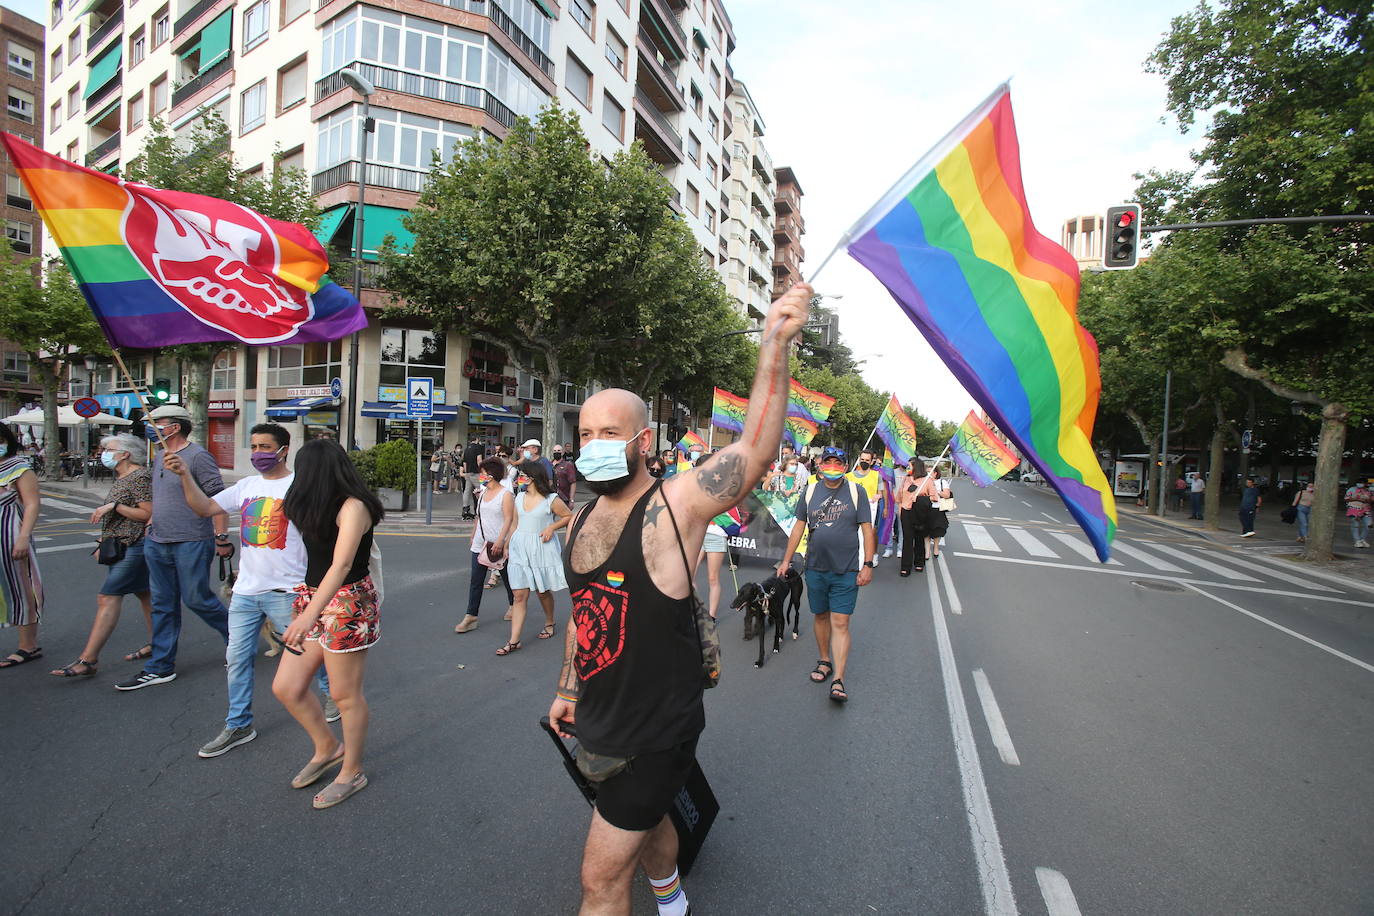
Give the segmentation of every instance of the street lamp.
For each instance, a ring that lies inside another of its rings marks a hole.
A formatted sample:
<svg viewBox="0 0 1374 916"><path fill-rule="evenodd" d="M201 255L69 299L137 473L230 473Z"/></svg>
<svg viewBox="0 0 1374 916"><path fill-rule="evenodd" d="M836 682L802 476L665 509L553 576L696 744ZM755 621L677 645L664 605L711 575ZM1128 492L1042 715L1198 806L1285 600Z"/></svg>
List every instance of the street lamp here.
<svg viewBox="0 0 1374 916"><path fill-rule="evenodd" d="M363 257L367 152L367 136L374 131L375 125L370 116L370 97L375 91L374 85L353 68L344 68L339 75L345 83L363 98L363 117L359 140L358 198L355 222L353 281L355 297L361 302L362 290L362 265ZM358 384L359 332L355 331L351 336L349 347L349 371L347 441L350 450L357 450L356 430L358 414Z"/></svg>

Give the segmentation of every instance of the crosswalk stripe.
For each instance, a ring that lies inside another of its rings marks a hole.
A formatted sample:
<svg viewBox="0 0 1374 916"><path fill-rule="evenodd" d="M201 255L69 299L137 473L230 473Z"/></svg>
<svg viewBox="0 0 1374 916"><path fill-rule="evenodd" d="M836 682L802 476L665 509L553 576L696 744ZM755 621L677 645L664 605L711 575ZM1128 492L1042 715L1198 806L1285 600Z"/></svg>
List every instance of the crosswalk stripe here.
<svg viewBox="0 0 1374 916"><path fill-rule="evenodd" d="M1277 579L1299 585L1310 590L1317 591L1338 592L1339 590L1313 582L1309 579L1282 571L1272 569L1267 566L1228 555L1224 556L1225 562Z"/></svg>
<svg viewBox="0 0 1374 916"><path fill-rule="evenodd" d="M1112 549L1140 561L1153 568L1163 572L1171 572L1186 573L1184 569L1168 561L1150 554L1145 551L1132 546L1118 538L1112 542Z"/></svg>
<svg viewBox="0 0 1374 916"><path fill-rule="evenodd" d="M1174 558L1199 567L1205 570L1232 580L1245 581L1260 581L1251 576L1192 555L1183 551L1161 544L1152 544L1154 549Z"/></svg>
<svg viewBox="0 0 1374 916"><path fill-rule="evenodd" d="M983 525L964 521L963 527L974 549L986 551L1001 552L1001 548L996 543Z"/></svg>
<svg viewBox="0 0 1374 916"><path fill-rule="evenodd" d="M1065 532L1049 531L1050 535L1063 543L1072 550L1090 561L1097 562L1098 558L1094 549L1086 543ZM1110 559L1105 565L1121 565L1118 560Z"/></svg>
<svg viewBox="0 0 1374 916"><path fill-rule="evenodd" d="M1022 548L1032 556L1045 557L1057 557L1056 553L1024 529L1009 526L1004 528Z"/></svg>
<svg viewBox="0 0 1374 916"><path fill-rule="evenodd" d="M88 515L92 512L94 507L85 506L45 496L41 498L41 503L43 508L53 508Z"/></svg>

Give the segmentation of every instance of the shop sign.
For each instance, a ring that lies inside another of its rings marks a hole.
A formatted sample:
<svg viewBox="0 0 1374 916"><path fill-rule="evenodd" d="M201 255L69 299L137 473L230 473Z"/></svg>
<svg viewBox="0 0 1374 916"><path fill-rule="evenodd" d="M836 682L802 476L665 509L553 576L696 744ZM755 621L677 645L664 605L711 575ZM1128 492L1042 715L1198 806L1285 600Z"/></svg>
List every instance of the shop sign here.
<svg viewBox="0 0 1374 916"><path fill-rule="evenodd" d="M331 397L331 388L328 384L317 386L267 388L267 399L272 400L281 400L314 397Z"/></svg>
<svg viewBox="0 0 1374 916"><path fill-rule="evenodd" d="M303 423L306 425L337 427L339 422L339 413L336 408L335 410L319 410L310 412L303 417Z"/></svg>
<svg viewBox="0 0 1374 916"><path fill-rule="evenodd" d="M378 386L377 391L377 401L384 402L402 403L406 401L406 390L405 385L399 386ZM436 405L447 403L445 387L434 387L433 392L433 400Z"/></svg>
<svg viewBox="0 0 1374 916"><path fill-rule="evenodd" d="M208 402L208 411L232 411L237 410L236 400L231 399L227 400L212 400Z"/></svg>
<svg viewBox="0 0 1374 916"><path fill-rule="evenodd" d="M473 361L469 359L463 364L462 373L466 378L479 380L493 384L503 384L507 389L509 394L515 394L514 390L519 381L516 377L478 369Z"/></svg>

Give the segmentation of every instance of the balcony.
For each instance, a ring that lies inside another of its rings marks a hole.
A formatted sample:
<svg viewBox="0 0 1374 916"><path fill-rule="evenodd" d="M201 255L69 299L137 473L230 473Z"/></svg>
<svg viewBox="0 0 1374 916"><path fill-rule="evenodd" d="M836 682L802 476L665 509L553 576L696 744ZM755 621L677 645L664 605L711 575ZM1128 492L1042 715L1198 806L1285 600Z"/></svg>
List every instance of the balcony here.
<svg viewBox="0 0 1374 916"><path fill-rule="evenodd" d="M491 21L515 43L550 79L554 78L553 63L531 38L523 32L513 20L494 3L491 2L489 14Z"/></svg>
<svg viewBox="0 0 1374 916"><path fill-rule="evenodd" d="M687 108L684 88L678 79L673 65L656 45L648 29L642 23L639 28L636 44L639 63L638 74L648 77L647 81L636 81L648 91L661 109L671 108L680 112Z"/></svg>
<svg viewBox="0 0 1374 916"><path fill-rule="evenodd" d="M666 166L674 166L683 163L683 143L681 137L668 120L667 116L655 106L643 89L636 87L634 101L636 137L644 141L647 153L654 161Z"/></svg>
<svg viewBox="0 0 1374 916"><path fill-rule="evenodd" d="M233 66L233 52L230 53L208 68L202 71L175 89L172 94L172 106L176 107L184 102L225 74L231 71Z"/></svg>
<svg viewBox="0 0 1374 916"><path fill-rule="evenodd" d="M799 211L800 207L799 195L796 186L792 184L779 185L775 197L775 207L779 215Z"/></svg>
<svg viewBox="0 0 1374 916"><path fill-rule="evenodd" d="M773 271L775 275L797 275L800 271L800 259L798 251L791 247L779 247L775 250L773 262Z"/></svg>
<svg viewBox="0 0 1374 916"><path fill-rule="evenodd" d="M183 15L176 19L173 30L173 39L179 38L207 12L219 4L223 3L227 6L231 5L222 0L199 0Z"/></svg>
<svg viewBox="0 0 1374 916"><path fill-rule="evenodd" d="M516 117L513 111L484 89L460 83L405 72L372 64L355 61L347 66L358 72L377 88L484 111L503 127L512 127ZM315 98L317 102L347 88L341 76L340 70L317 80Z"/></svg>
<svg viewBox="0 0 1374 916"><path fill-rule="evenodd" d="M775 240L779 246L799 242L801 236L804 232L802 221L799 215L795 214L782 215L782 209L779 207L779 214L774 223L773 232Z"/></svg>
<svg viewBox="0 0 1374 916"><path fill-rule="evenodd" d="M99 112L111 102L119 97L122 87L122 69L116 71L113 78L93 96L85 100L84 107L85 112Z"/></svg>
<svg viewBox="0 0 1374 916"><path fill-rule="evenodd" d="M428 185L429 172L368 162L365 182L369 187L419 193ZM312 194L318 195L335 188L356 184L358 177L358 160L349 160L312 175Z"/></svg>
<svg viewBox="0 0 1374 916"><path fill-rule="evenodd" d="M640 21L660 37L674 57L681 61L687 57L687 35L676 15L662 0L642 0L640 8Z"/></svg>
<svg viewBox="0 0 1374 916"><path fill-rule="evenodd" d="M120 149L121 135L119 131L115 131L112 135L102 141L85 156L85 166L90 167L95 167L102 162L109 156Z"/></svg>
<svg viewBox="0 0 1374 916"><path fill-rule="evenodd" d="M124 11L121 6L91 34L86 45L86 51L88 55L93 53L111 35L120 30L124 17Z"/></svg>

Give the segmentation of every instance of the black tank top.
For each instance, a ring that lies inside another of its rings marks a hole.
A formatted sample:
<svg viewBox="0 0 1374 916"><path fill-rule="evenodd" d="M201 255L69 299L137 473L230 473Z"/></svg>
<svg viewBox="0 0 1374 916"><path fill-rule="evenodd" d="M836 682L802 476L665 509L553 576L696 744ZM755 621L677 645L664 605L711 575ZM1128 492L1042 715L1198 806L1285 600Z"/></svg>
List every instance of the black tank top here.
<svg viewBox="0 0 1374 916"><path fill-rule="evenodd" d="M339 532L336 524L331 523L331 535L327 540L317 541L302 534L302 539L307 555L306 585L317 589L332 563L335 545ZM370 552L373 540L373 532L370 527L361 538L350 568L342 584L347 585L357 582L369 574Z"/></svg>
<svg viewBox="0 0 1374 916"><path fill-rule="evenodd" d="M690 598L670 599L655 586L644 563L642 540L645 507L662 483L657 481L633 506L618 540L606 561L586 574L574 571L571 560L573 546L584 523L595 509L596 501L577 519L565 550L565 568L572 599L576 644L573 666L583 686L575 717L579 743L598 754L628 756L666 750L696 738L704 728L700 648Z"/></svg>

